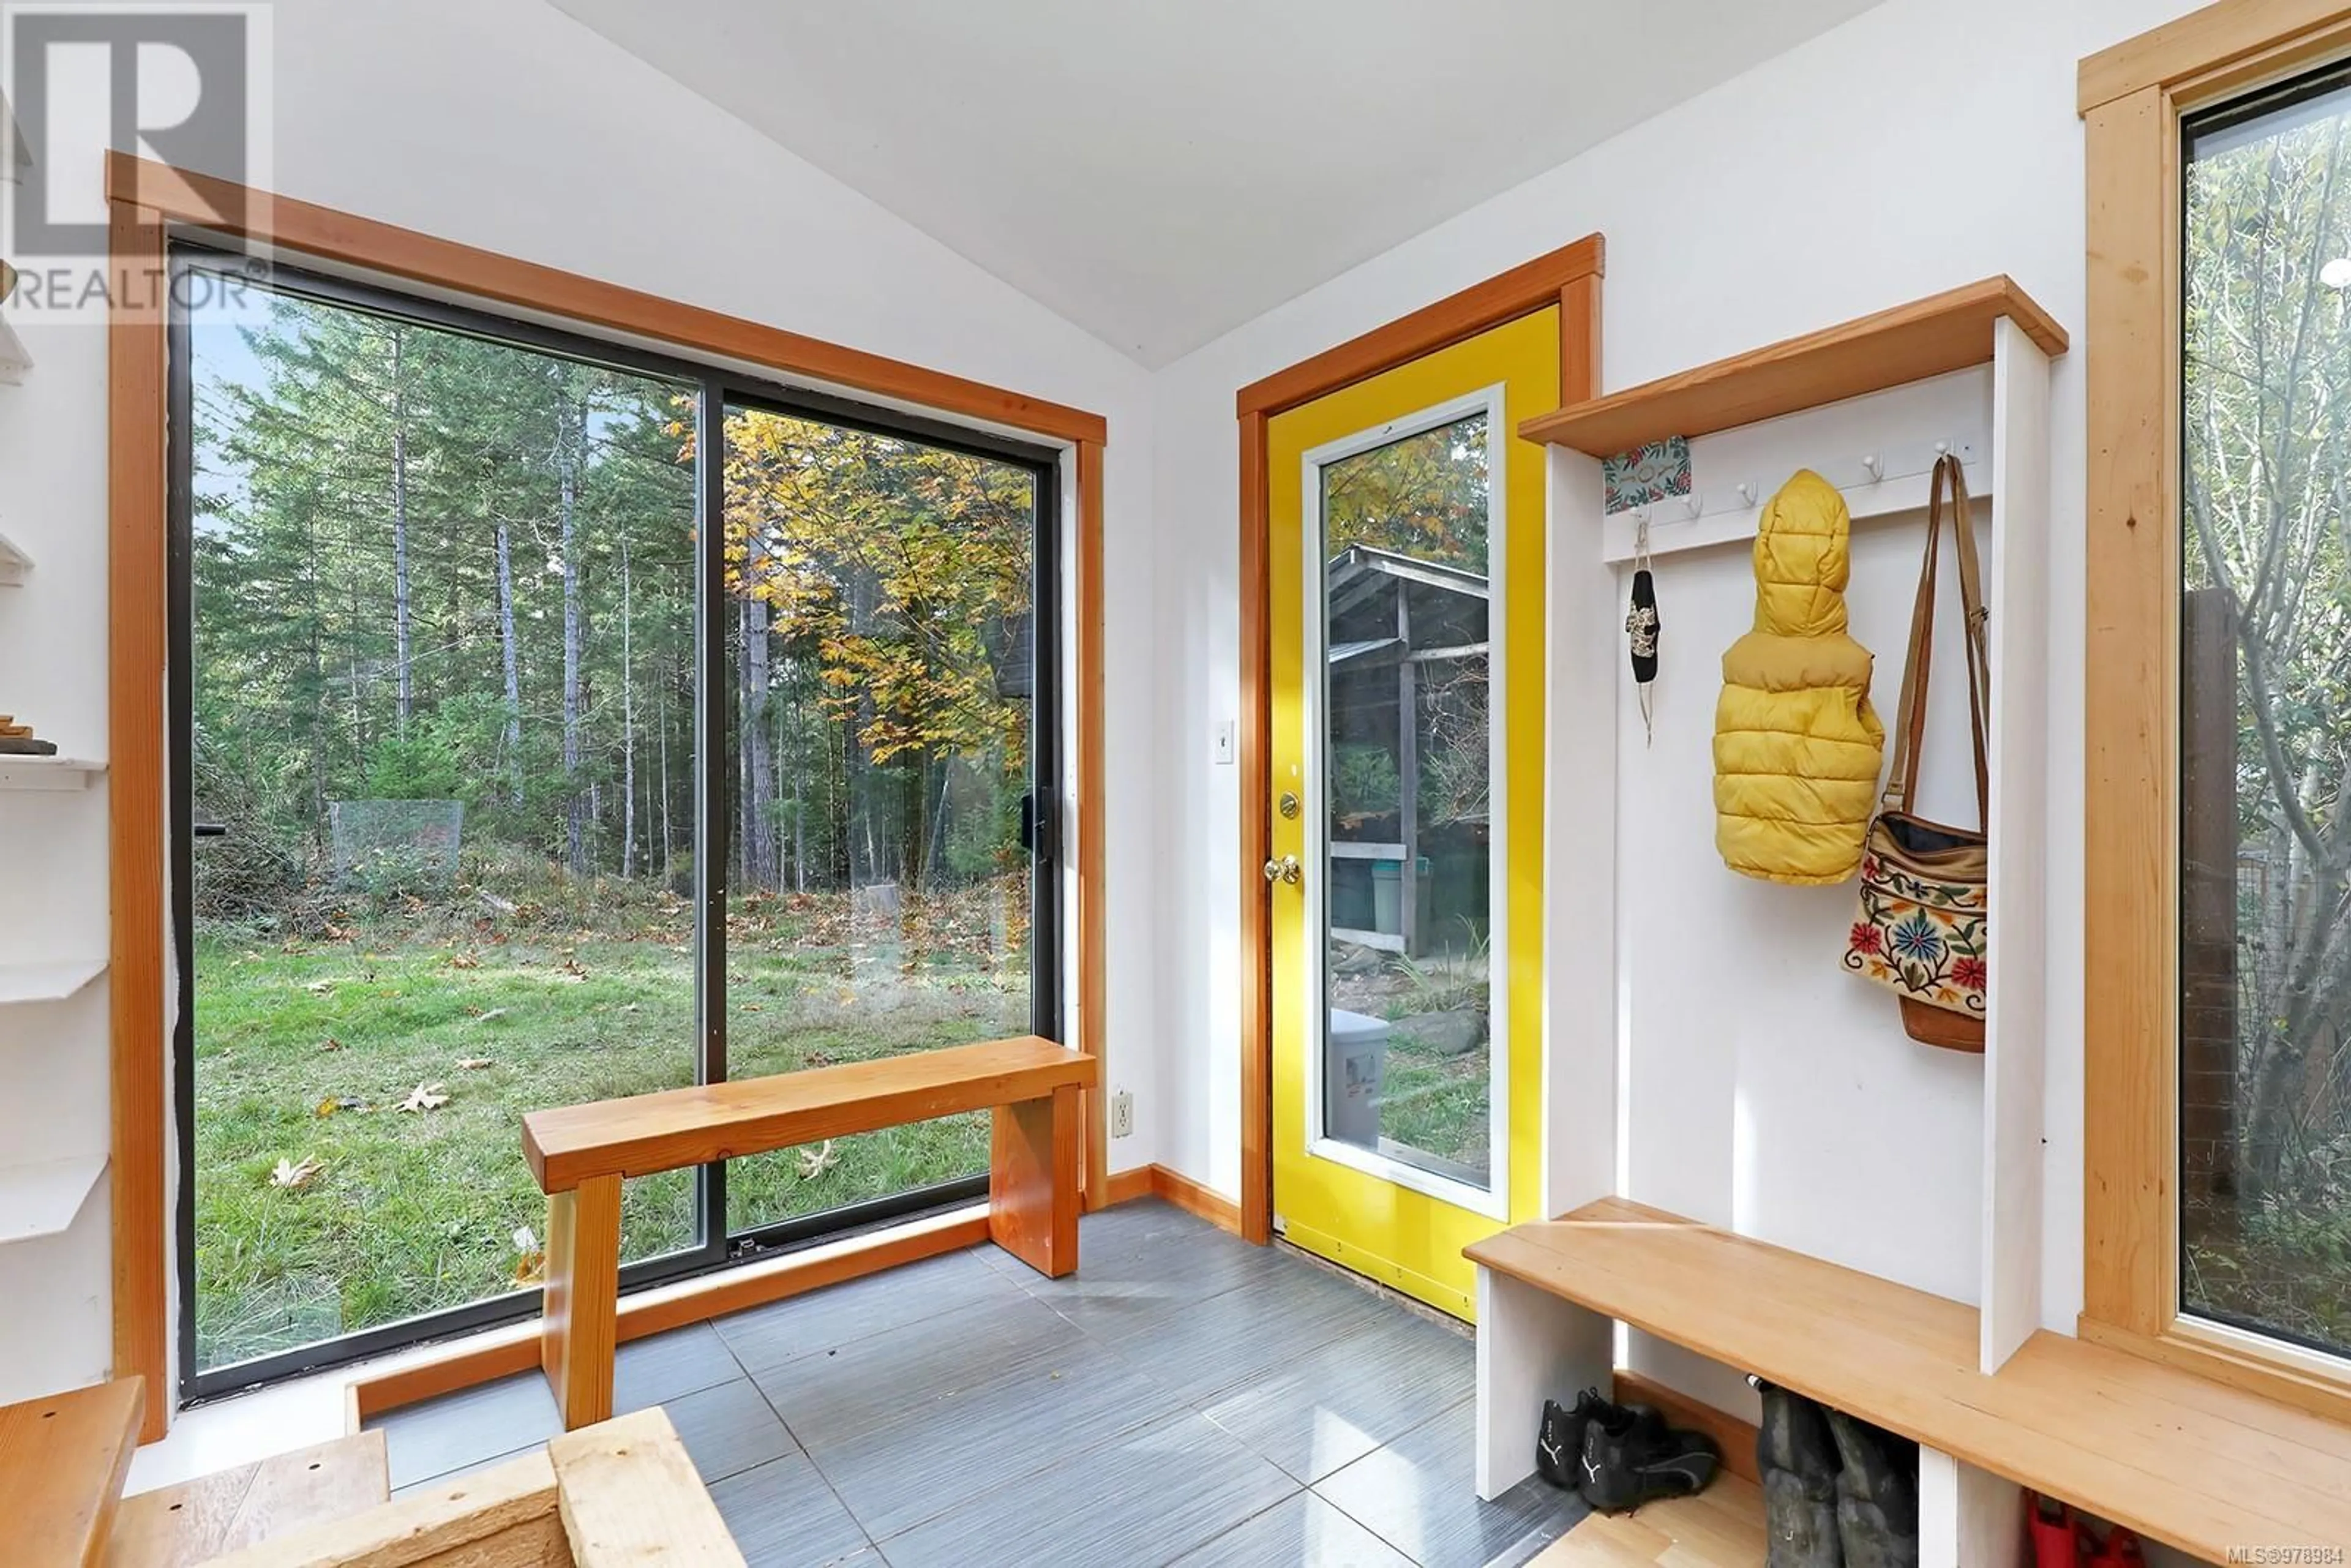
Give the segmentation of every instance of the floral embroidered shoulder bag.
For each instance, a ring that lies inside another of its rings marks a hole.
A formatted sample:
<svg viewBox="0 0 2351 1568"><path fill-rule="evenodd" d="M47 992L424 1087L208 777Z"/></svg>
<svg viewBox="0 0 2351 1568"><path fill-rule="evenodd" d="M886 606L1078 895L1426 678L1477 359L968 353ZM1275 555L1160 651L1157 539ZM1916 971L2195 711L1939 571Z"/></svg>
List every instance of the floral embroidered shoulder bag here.
<svg viewBox="0 0 2351 1568"><path fill-rule="evenodd" d="M1977 549L1963 471L1956 455L1939 458L1931 481L1925 558L1914 612L1889 780L1865 841L1859 917L1850 932L1844 967L1896 992L1907 1034L1924 1043L1966 1051L1982 1052L1988 983L1988 838L1984 827L1969 830L1936 823L1913 814L1927 714L1940 539L1947 515L1956 537L1980 822L1988 826L1988 613L1981 601Z"/></svg>

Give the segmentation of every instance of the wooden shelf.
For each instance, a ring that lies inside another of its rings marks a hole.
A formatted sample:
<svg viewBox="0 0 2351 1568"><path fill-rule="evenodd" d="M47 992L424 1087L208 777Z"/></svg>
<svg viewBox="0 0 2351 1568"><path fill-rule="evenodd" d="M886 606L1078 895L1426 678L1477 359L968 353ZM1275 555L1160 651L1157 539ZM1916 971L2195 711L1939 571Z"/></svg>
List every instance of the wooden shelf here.
<svg viewBox="0 0 2351 1568"><path fill-rule="evenodd" d="M1524 421L1518 433L1531 442L1567 446L1600 458L1673 436L1693 438L1990 362L1994 321L2012 318L2032 341L2050 356L2065 352L2068 340L2064 329L2004 275Z"/></svg>
<svg viewBox="0 0 2351 1568"><path fill-rule="evenodd" d="M5 534L0 534L0 587L22 586L33 565L31 558L17 545Z"/></svg>
<svg viewBox="0 0 2351 1568"><path fill-rule="evenodd" d="M69 1228L109 1162L105 1155L94 1155L14 1166L0 1166L0 1246L58 1234Z"/></svg>
<svg viewBox="0 0 2351 1568"><path fill-rule="evenodd" d="M1974 1308L1653 1209L1610 1198L1555 1221L1520 1225L1466 1249L1479 1265L1891 1429L1985 1471L2047 1492L2212 1563L2245 1542L2336 1544L2351 1541L2351 1427L2121 1352L2041 1331L1994 1376L1978 1371L1978 1315Z"/></svg>
<svg viewBox="0 0 2351 1568"><path fill-rule="evenodd" d="M105 771L105 763L78 758L0 755L0 790L68 792L85 789L93 779Z"/></svg>
<svg viewBox="0 0 2351 1568"><path fill-rule="evenodd" d="M109 962L102 958L0 963L0 1006L68 1000L106 970Z"/></svg>

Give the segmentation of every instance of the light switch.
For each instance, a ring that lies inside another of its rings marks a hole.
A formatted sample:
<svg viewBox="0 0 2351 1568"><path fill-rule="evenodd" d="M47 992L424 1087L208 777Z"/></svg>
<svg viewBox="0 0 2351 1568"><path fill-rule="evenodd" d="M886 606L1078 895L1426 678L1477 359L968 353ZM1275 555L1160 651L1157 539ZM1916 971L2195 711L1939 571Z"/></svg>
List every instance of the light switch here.
<svg viewBox="0 0 2351 1568"><path fill-rule="evenodd" d="M1217 765L1232 765L1236 759L1236 723L1231 720L1219 721L1216 727L1214 742L1215 760Z"/></svg>

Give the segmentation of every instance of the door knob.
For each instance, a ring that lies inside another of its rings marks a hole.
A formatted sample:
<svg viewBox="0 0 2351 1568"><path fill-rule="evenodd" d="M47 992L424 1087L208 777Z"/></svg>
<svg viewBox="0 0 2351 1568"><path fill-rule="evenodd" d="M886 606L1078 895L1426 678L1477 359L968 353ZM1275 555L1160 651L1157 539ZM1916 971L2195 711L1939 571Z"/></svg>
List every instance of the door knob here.
<svg viewBox="0 0 2351 1568"><path fill-rule="evenodd" d="M1302 865L1296 855L1286 855L1278 860L1268 859L1263 868L1263 873L1269 883L1279 882L1297 886L1302 880Z"/></svg>

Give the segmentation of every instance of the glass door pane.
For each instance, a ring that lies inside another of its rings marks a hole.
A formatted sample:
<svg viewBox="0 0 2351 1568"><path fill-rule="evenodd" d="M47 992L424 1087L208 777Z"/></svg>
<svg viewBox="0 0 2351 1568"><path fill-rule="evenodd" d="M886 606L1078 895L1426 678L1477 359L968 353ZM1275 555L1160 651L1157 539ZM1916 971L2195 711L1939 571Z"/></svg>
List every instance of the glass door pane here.
<svg viewBox="0 0 2351 1568"><path fill-rule="evenodd" d="M1042 476L1037 468L765 408L732 406L726 414L726 543L734 802L727 940L727 1076L737 1080L1048 1030L1052 1009L1040 987L1039 897L1050 890L1024 824L1039 776L1040 694L1052 690L1038 590ZM987 1115L968 1114L730 1162L726 1180L729 1231L742 1234L985 1176L989 1145Z"/></svg>
<svg viewBox="0 0 2351 1568"><path fill-rule="evenodd" d="M2340 68L2222 109L2184 126L2182 581L2178 611L2179 699L2178 1135L2180 1307L2190 1315L2351 1357L2351 908L2345 852L2351 804L2345 669L2351 668L2351 536L2345 531L2344 477L2351 439L2351 192L2341 174L2351 142L2351 89Z"/></svg>
<svg viewBox="0 0 2351 1568"><path fill-rule="evenodd" d="M1322 550L1316 622L1321 622L1322 810L1326 828L1320 899L1327 956L1323 974L1322 1136L1330 1141L1470 1189L1490 1189L1497 1096L1490 981L1494 730L1489 717L1489 413L1480 412L1318 464Z"/></svg>
<svg viewBox="0 0 2351 1568"><path fill-rule="evenodd" d="M181 1070L193 1097L186 1169L193 1203L191 1370L197 1376L427 1314L477 1307L529 1284L546 1204L521 1155L524 1111L691 1083L697 1078L694 894L696 554L693 387L361 304L328 285L261 288L192 267L176 341L185 607L175 618L188 688L176 715L186 796L183 962L193 976ZM640 1260L697 1244L694 1172L632 1182L624 1202L626 1257Z"/></svg>

